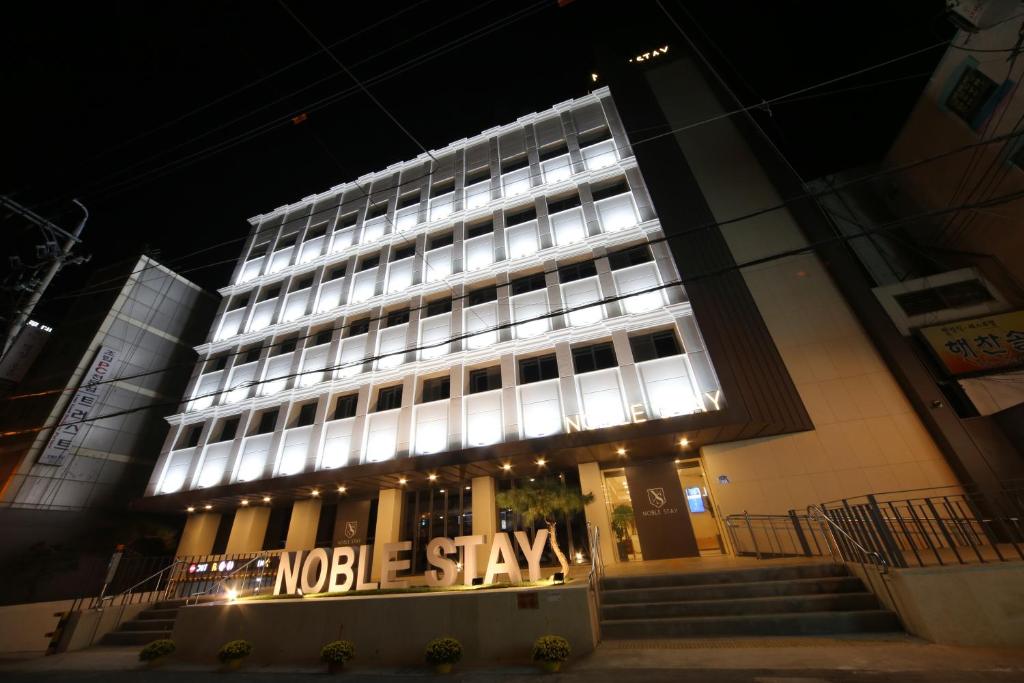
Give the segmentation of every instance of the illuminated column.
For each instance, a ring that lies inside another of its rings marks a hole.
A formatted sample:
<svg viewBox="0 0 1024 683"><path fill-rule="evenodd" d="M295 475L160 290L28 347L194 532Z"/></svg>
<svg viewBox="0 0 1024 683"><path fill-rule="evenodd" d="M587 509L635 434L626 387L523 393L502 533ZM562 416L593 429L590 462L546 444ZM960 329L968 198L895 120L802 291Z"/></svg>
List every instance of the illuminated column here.
<svg viewBox="0 0 1024 683"><path fill-rule="evenodd" d="M374 547L373 545L371 576L371 581L379 581L381 566L383 559L382 549L384 544L399 541L401 527L404 496L404 491L397 489L381 489L379 494Z"/></svg>
<svg viewBox="0 0 1024 683"><path fill-rule="evenodd" d="M598 462L582 463L578 467L582 493L593 493L593 502L585 506L585 516L591 530L595 528L599 530L600 548L601 555L605 564L610 564L618 561L615 545L606 503L602 477Z"/></svg>
<svg viewBox="0 0 1024 683"><path fill-rule="evenodd" d="M221 519L221 514L205 512L189 515L182 533L176 553L177 557L211 554Z"/></svg>
<svg viewBox="0 0 1024 683"><path fill-rule="evenodd" d="M476 547L478 572L482 574L488 560L490 547L497 530L497 509L495 497L495 481L493 477L486 476L472 478L472 535L483 534L485 538L485 544Z"/></svg>
<svg viewBox="0 0 1024 683"><path fill-rule="evenodd" d="M316 536L321 506L321 501L318 497L296 501L293 505L286 541L285 550L289 551L298 550L309 550L315 548Z"/></svg>
<svg viewBox="0 0 1024 683"><path fill-rule="evenodd" d="M236 512L225 550L226 554L252 553L261 551L270 515L270 507L240 507Z"/></svg>
<svg viewBox="0 0 1024 683"><path fill-rule="evenodd" d="M627 330L616 330L612 335L613 346L619 366L626 402L634 419L643 419L650 416L646 415L645 401L633 357Z"/></svg>

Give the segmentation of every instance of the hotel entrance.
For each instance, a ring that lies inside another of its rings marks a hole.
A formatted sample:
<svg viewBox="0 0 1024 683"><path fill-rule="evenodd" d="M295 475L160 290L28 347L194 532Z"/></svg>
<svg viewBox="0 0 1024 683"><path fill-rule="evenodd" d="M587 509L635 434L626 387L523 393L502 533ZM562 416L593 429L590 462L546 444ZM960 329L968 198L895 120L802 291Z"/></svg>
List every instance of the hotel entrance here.
<svg viewBox="0 0 1024 683"><path fill-rule="evenodd" d="M633 562L671 557L690 557L719 555L724 552L721 529L703 468L698 457L661 464L655 463L602 470L605 499L616 561ZM645 557L645 535L648 551Z"/></svg>

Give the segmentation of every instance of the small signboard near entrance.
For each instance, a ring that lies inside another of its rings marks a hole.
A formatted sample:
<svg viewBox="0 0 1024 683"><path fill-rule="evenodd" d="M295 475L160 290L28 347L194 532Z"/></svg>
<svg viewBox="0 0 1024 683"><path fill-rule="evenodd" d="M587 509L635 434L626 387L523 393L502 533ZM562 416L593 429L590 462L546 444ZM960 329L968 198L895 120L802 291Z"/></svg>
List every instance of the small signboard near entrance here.
<svg viewBox="0 0 1024 683"><path fill-rule="evenodd" d="M645 560L698 556L699 550L689 515L686 501L674 462L669 461L661 463L650 463L626 466L625 471L637 529Z"/></svg>

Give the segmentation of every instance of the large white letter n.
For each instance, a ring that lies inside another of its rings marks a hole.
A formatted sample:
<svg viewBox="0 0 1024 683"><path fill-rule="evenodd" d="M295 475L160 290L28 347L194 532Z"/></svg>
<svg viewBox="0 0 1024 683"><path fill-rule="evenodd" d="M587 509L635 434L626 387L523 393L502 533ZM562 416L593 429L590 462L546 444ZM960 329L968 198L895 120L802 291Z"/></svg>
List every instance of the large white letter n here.
<svg viewBox="0 0 1024 683"><path fill-rule="evenodd" d="M274 590L274 595L281 595L282 582L285 584L286 594L292 594L296 592L299 579L303 553L301 550L293 553L282 553L279 557L279 565Z"/></svg>

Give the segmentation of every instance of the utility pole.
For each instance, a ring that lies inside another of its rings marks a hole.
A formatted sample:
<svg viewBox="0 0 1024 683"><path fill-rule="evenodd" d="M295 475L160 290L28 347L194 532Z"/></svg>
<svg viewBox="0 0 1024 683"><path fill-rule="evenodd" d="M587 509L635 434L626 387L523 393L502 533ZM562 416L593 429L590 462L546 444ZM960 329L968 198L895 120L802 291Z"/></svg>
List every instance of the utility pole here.
<svg viewBox="0 0 1024 683"><path fill-rule="evenodd" d="M81 241L80 237L90 213L83 204L76 199L71 200L83 210L83 216L73 232L69 233L58 226L11 199L0 194L0 206L34 224L45 232L53 232L63 235L66 239L60 253L54 256L44 275L34 284L33 291L24 305L18 307L7 331L0 354L0 358L6 354L54 277L67 262L77 259L80 263L83 257L71 257L71 252L74 246Z"/></svg>

